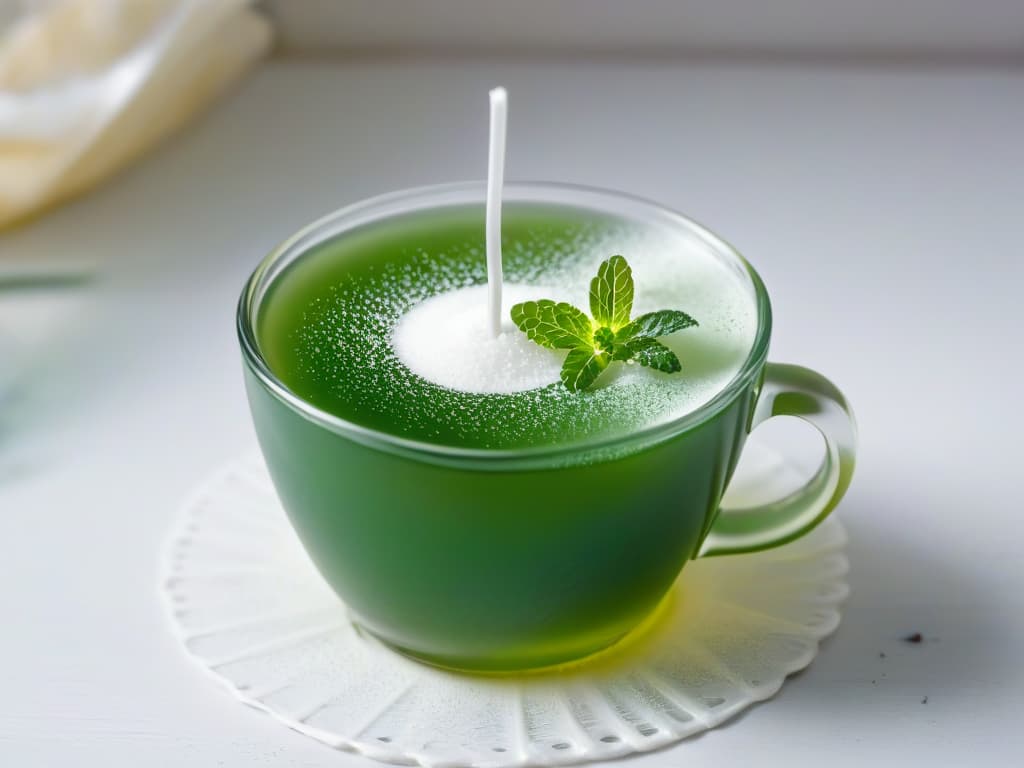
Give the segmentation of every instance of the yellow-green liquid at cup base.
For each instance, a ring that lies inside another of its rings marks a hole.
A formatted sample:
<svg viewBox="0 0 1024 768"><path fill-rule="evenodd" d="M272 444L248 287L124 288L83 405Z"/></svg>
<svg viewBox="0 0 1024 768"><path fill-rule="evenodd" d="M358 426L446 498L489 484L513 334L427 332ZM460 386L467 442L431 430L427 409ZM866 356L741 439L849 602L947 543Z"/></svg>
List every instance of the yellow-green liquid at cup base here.
<svg viewBox="0 0 1024 768"><path fill-rule="evenodd" d="M705 404L738 373L752 346L757 322L754 298L746 278L718 260L698 238L568 206L505 204L502 230L504 273L507 283L557 287L560 295L532 297L566 299L590 314L586 291L599 263L615 253L623 254L632 266L636 290L633 316L656 309L681 309L701 324L663 339L682 361L682 373L664 374L633 365L613 364L592 390L572 394L560 382L524 392L479 394L437 385L417 376L397 356L391 342L395 326L409 309L431 296L486 282L483 207L456 206L406 214L363 226L320 244L287 268L270 287L257 320L257 339L272 371L296 394L319 408L358 425L421 442L475 448L517 448L574 443L627 433L681 416Z"/></svg>

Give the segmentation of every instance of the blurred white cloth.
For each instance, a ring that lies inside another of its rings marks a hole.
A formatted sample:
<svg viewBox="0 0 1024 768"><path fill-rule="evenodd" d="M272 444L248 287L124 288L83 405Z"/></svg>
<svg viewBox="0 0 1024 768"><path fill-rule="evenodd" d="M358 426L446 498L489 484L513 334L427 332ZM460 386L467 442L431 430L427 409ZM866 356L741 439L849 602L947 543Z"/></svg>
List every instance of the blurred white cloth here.
<svg viewBox="0 0 1024 768"><path fill-rule="evenodd" d="M252 0L57 0L15 22L0 39L0 229L92 187L155 144L222 93L269 48L272 33L268 22L250 8Z"/></svg>

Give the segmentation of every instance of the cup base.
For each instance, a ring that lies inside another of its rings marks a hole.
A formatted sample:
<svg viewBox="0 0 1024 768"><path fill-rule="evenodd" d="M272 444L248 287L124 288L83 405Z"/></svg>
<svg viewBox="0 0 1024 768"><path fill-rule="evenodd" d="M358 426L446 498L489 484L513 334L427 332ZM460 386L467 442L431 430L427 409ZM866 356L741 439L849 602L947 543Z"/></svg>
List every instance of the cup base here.
<svg viewBox="0 0 1024 768"><path fill-rule="evenodd" d="M348 612L350 621L356 632L415 662L454 673L495 677L510 676L517 677L567 672L579 667L590 666L602 660L633 652L634 648L656 630L663 617L670 612L672 603L678 598L679 590L673 585L650 612L633 629L612 638L571 653L540 653L516 656L467 658L459 655L444 655L425 653L391 641L375 631L349 607Z"/></svg>

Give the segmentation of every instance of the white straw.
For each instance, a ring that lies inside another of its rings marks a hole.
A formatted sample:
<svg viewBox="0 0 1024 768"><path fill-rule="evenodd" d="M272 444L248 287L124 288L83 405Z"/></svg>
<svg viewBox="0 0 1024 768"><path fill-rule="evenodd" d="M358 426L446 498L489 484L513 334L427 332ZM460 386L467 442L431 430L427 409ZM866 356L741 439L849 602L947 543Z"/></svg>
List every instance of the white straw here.
<svg viewBox="0 0 1024 768"><path fill-rule="evenodd" d="M501 214L507 118L507 91L499 87L490 91L490 124L486 216L486 250L488 281L488 306L491 335L496 337L500 334L502 315L502 283Z"/></svg>

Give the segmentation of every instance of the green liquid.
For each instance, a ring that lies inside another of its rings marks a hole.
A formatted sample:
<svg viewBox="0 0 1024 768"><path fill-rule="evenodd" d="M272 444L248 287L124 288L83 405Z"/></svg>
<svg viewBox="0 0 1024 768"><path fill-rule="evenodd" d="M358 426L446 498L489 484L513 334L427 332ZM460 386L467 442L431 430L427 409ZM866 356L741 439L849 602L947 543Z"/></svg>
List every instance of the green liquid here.
<svg viewBox="0 0 1024 768"><path fill-rule="evenodd" d="M628 432L681 414L707 401L737 373L753 340L753 301L744 295L740 281L702 254L681 261L679 268L698 277L673 292L656 294L665 284L665 259L645 258L644 253L658 250L632 222L571 207L506 204L503 216L503 257L506 282L565 287L580 292L575 304L586 309L586 288L598 262L619 251L633 263L640 305L647 289L654 309L675 307L692 313L701 323L700 330L680 333L670 344L683 361L683 373L672 376L644 370L607 373L601 387L583 393L568 393L561 383L513 394L475 394L446 388L420 378L396 357L390 342L392 330L406 311L422 300L446 291L486 282L483 208L479 206L453 207L403 215L360 227L321 244L291 265L271 286L257 321L258 342L271 368L292 391L319 408L364 427L427 443L476 448L511 448L570 443ZM709 302L708 291L726 296Z"/></svg>

